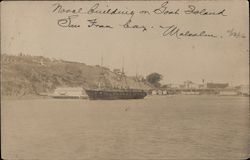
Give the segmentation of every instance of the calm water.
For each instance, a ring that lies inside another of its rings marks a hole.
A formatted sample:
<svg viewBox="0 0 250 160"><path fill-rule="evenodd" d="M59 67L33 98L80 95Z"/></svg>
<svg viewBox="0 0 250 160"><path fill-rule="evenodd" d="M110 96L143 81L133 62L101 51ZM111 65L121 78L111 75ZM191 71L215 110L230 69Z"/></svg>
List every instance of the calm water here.
<svg viewBox="0 0 250 160"><path fill-rule="evenodd" d="M247 97L227 97L205 96L180 96L168 97L160 96L158 97L148 97L143 100L126 100L104 101L74 100L41 99L25 100L3 100L2 105L2 150L4 158L13 159L105 159L223 159L238 159L247 157L250 149L249 140L249 102Z"/></svg>

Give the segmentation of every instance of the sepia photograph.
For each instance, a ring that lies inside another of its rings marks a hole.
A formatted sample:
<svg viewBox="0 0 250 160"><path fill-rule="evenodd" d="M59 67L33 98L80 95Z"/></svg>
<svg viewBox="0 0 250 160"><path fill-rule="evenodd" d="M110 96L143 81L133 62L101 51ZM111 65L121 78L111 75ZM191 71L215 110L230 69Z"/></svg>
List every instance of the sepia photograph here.
<svg viewBox="0 0 250 160"><path fill-rule="evenodd" d="M249 69L249 5L247 0L182 0L152 1L148 0L132 1L127 0L119 1L94 1L5 1L1 3L1 151L1 159L14 160L131 160L244 160L250 157Z"/></svg>

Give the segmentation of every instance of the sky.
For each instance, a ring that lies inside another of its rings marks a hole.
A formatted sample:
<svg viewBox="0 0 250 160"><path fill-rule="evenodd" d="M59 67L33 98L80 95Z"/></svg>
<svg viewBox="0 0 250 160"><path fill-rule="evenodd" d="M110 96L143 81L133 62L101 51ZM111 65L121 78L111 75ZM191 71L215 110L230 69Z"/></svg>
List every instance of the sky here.
<svg viewBox="0 0 250 160"><path fill-rule="evenodd" d="M169 10L179 9L184 10L189 5L194 5L202 10L205 6L207 10L215 10L226 9L227 17L217 16L181 15L175 16L171 15L144 15L136 14L132 20L134 24L141 24L149 26L154 26L155 28L144 32L140 30L132 29L125 29L120 26L129 20L129 16L123 15L114 15L110 16L95 14L88 15L84 14L79 16L75 22L82 26L76 29L57 26L58 19L65 18L71 14L65 13L60 14L53 12L55 2L9 2L2 3L1 10L1 17L2 21L1 26L1 53L18 55L21 52L25 54L34 55L41 55L47 57L72 61L82 62L89 65L96 65L101 63L101 56L104 60L103 65L112 69L121 68L123 59L125 71L127 75L134 75L137 73L145 76L153 72L161 73L164 76L163 83L181 83L186 80L190 80L200 84L204 78L206 82L225 82L233 85L240 84L248 84L249 70L249 45L248 16L247 5L243 0L241 4L234 1L229 1L217 2L209 1L204 2L170 1L168 7ZM206 30L223 36L223 38L205 38L201 37L176 39L175 37L166 37L162 36L163 30L155 27L160 25L167 26L172 24L177 25L180 29L193 31ZM136 2L100 2L100 9L116 8L139 11L142 10L152 10L160 7L164 1L152 2L153 1L143 2L138 1ZM65 8L83 8L83 10L87 10L97 2L79 2L59 2ZM112 29L103 29L87 27L89 19L95 19L96 17L101 24L109 24L115 27ZM237 38L228 36L227 30L234 29L247 37L245 38Z"/></svg>

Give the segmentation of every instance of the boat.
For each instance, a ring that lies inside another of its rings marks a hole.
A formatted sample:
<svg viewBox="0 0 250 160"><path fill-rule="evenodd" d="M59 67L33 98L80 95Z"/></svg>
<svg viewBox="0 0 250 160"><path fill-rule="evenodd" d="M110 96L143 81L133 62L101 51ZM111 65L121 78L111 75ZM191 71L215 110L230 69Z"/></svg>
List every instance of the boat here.
<svg viewBox="0 0 250 160"><path fill-rule="evenodd" d="M114 88L106 87L104 81L105 83L105 78L102 65L102 61L101 64L101 69L102 67L101 73L99 79L98 88L96 89L85 89L85 91L88 96L90 100L110 100L129 99L144 99L145 96L147 96L147 94L144 90L140 89L131 89L127 86L123 87L123 86L116 87ZM126 76L124 70L124 68L122 68L122 71L120 75L120 80L125 82L126 84Z"/></svg>
<svg viewBox="0 0 250 160"><path fill-rule="evenodd" d="M144 90L134 89L87 89L85 90L90 100L108 100L125 99L143 99L147 94Z"/></svg>

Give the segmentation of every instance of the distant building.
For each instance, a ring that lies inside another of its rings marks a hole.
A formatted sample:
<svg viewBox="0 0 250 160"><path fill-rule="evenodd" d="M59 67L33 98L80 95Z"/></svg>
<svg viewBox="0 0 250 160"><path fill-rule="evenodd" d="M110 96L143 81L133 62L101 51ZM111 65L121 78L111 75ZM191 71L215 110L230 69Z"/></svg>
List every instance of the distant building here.
<svg viewBox="0 0 250 160"><path fill-rule="evenodd" d="M199 84L194 83L192 84L191 85L191 89L200 89L201 87L201 85Z"/></svg>
<svg viewBox="0 0 250 160"><path fill-rule="evenodd" d="M163 90L162 93L163 95L167 95L168 94L167 90Z"/></svg>
<svg viewBox="0 0 250 160"><path fill-rule="evenodd" d="M239 93L235 87L228 87L219 91L219 95L224 96L234 96L239 95Z"/></svg>
<svg viewBox="0 0 250 160"><path fill-rule="evenodd" d="M153 95L157 95L157 90L152 90L151 94Z"/></svg>
<svg viewBox="0 0 250 160"><path fill-rule="evenodd" d="M167 84L163 86L163 88L172 89L176 89L180 88L180 84Z"/></svg>
<svg viewBox="0 0 250 160"><path fill-rule="evenodd" d="M239 92L239 94L247 96L249 96L249 85L241 85L237 87Z"/></svg>
<svg viewBox="0 0 250 160"><path fill-rule="evenodd" d="M163 93L163 91L161 90L157 90L157 95L162 95Z"/></svg>
<svg viewBox="0 0 250 160"><path fill-rule="evenodd" d="M185 81L184 84L184 88L187 89L199 89L200 88L200 84L197 84L191 81Z"/></svg>
<svg viewBox="0 0 250 160"><path fill-rule="evenodd" d="M162 95L163 93L163 91L159 89L157 90L153 90L151 91L151 95Z"/></svg>
<svg viewBox="0 0 250 160"><path fill-rule="evenodd" d="M192 81L186 80L188 81L184 81L184 88L188 89L192 87L190 86L194 83Z"/></svg>
<svg viewBox="0 0 250 160"><path fill-rule="evenodd" d="M205 89L206 87L206 85L204 84L199 84L199 88L201 89Z"/></svg>
<svg viewBox="0 0 250 160"><path fill-rule="evenodd" d="M228 87L230 85L227 83L207 83L206 87L207 85L207 88L212 89L224 89Z"/></svg>

